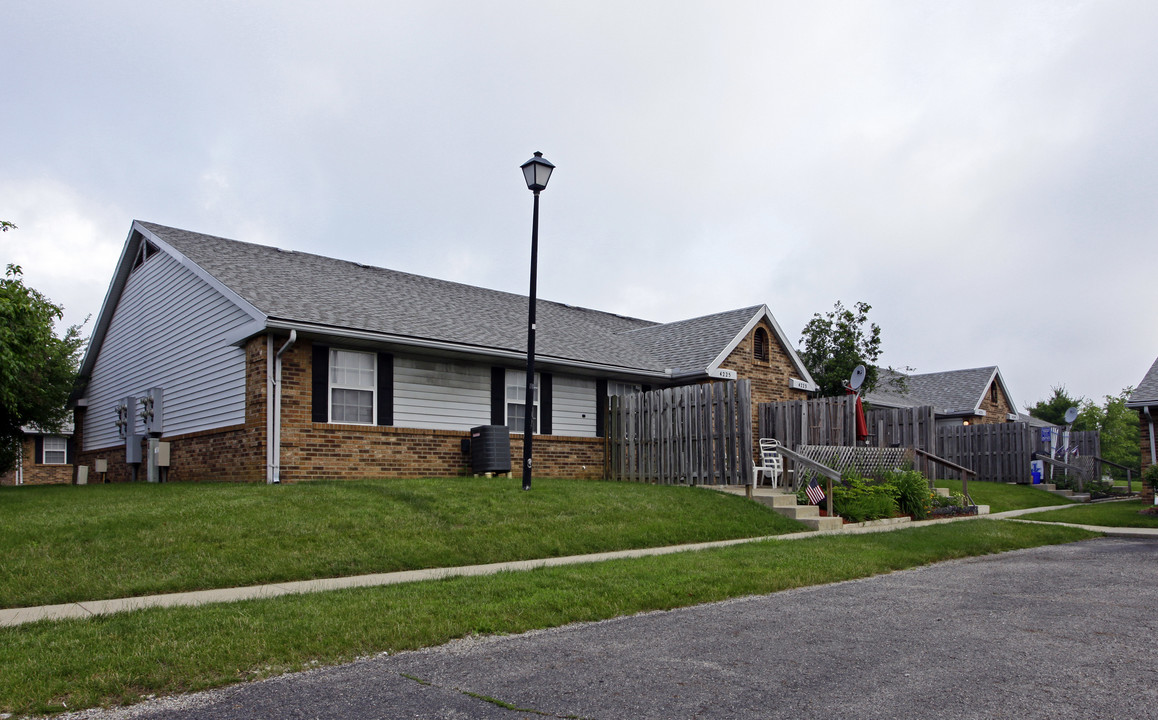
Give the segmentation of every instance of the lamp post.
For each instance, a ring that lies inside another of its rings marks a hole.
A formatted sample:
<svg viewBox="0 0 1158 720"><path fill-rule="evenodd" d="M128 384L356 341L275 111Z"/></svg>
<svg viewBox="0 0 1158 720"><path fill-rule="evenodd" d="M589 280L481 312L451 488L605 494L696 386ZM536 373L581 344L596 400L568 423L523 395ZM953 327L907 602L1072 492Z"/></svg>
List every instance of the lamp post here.
<svg viewBox="0 0 1158 720"><path fill-rule="evenodd" d="M533 157L521 166L527 186L534 194L531 252L526 377L523 450L522 489L526 491L531 489L532 459L532 440L534 428L535 354L537 265L539 194L546 187L551 174L555 166L543 158L541 152L535 152Z"/></svg>

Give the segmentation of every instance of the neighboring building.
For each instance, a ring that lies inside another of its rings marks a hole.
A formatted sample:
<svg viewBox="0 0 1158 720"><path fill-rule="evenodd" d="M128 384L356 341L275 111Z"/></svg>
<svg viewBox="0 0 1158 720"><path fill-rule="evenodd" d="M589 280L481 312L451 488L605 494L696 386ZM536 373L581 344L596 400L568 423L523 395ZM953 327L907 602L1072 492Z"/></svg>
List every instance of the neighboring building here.
<svg viewBox="0 0 1158 720"><path fill-rule="evenodd" d="M1158 423L1158 359L1156 359L1138 386L1131 394L1125 406L1138 410L1140 419L1141 468L1143 472L1157 461L1156 446L1158 442L1155 430ZM1144 485L1143 498L1152 499L1153 490Z"/></svg>
<svg viewBox="0 0 1158 720"><path fill-rule="evenodd" d="M1042 428L1051 427L1061 427L1042 419L1026 413L1018 412L1017 417L1017 422L1023 422L1032 427Z"/></svg>
<svg viewBox="0 0 1158 720"><path fill-rule="evenodd" d="M234 241L137 221L133 224L81 366L84 388L74 395L80 463L107 459L109 480L127 478L124 443L114 422L116 404L154 388L163 388L163 440L170 442L171 480L260 480L458 475L469 470L462 442L475 425L506 425L512 429L512 456L521 456L521 432L528 403L536 424L535 473L544 476L601 477L604 459L604 415L609 395L639 389L691 384L736 377L751 379L753 403L805 397L816 386L767 306L755 306L665 325L542 300L537 304L537 397L525 398L526 297L308 254Z"/></svg>
<svg viewBox="0 0 1158 720"><path fill-rule="evenodd" d="M72 426L66 426L58 433L47 433L35 427L23 427L24 436L21 442L21 450L14 469L0 476L0 485L26 485L71 484L74 478L73 447L72 437L73 431Z"/></svg>
<svg viewBox="0 0 1158 720"><path fill-rule="evenodd" d="M879 408L893 408L933 406L938 426L946 425L1003 423L1019 420L1018 410L997 366L941 372L907 375L884 369L878 369L877 388L864 396L865 402Z"/></svg>

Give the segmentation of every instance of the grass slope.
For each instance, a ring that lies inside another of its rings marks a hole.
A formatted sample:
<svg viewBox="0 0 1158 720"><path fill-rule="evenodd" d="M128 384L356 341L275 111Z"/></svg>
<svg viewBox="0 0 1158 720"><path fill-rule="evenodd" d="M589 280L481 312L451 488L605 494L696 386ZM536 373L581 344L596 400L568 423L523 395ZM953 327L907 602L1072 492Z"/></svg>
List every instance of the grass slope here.
<svg viewBox="0 0 1158 720"><path fill-rule="evenodd" d="M319 482L277 486L234 484L150 484L1 488L0 496L0 607L15 607L436 567L444 567L779 534L807 529L761 506L736 497L698 488L536 479L533 491L523 492L517 480L458 479Z"/></svg>
<svg viewBox="0 0 1158 720"><path fill-rule="evenodd" d="M1158 515L1142 515L1138 512L1151 504L1140 500L1109 502L1079 505L1061 510L1046 511L1023 516L1028 520L1054 521L1106 527L1158 528Z"/></svg>
<svg viewBox="0 0 1158 720"><path fill-rule="evenodd" d="M994 513L1027 508L1063 505L1075 501L1026 485L1011 485L1000 483L974 481L969 483L969 492L975 503L990 506L990 512ZM957 480L935 480L935 486L947 488L956 492L961 492L961 482Z"/></svg>
<svg viewBox="0 0 1158 720"><path fill-rule="evenodd" d="M773 541L691 553L511 573L188 608L154 609L89 619L49 622L0 629L0 710L7 712L46 712L136 701L150 694L193 691L374 654L436 645L471 634L510 633L657 610L869 576L944 560L1085 539L1095 535L1067 527L980 520L866 535L828 536L784 543Z"/></svg>

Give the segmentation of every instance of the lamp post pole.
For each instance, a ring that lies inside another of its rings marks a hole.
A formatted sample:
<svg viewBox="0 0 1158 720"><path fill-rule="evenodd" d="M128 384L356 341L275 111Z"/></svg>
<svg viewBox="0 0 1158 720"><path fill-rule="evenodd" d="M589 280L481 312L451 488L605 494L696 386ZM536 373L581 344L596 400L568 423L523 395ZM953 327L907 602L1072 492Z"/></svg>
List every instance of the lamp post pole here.
<svg viewBox="0 0 1158 720"><path fill-rule="evenodd" d="M535 356L537 273L538 217L539 211L539 190L534 190L531 253L527 346L525 410L523 449L522 490L531 490L532 462L532 441L534 428Z"/></svg>
<svg viewBox="0 0 1158 720"><path fill-rule="evenodd" d="M534 193L533 209L527 347L526 378L524 405L525 416L524 421L523 449L522 488L525 492L531 489L532 465L532 448L535 425L535 345L536 323L537 267L539 194L546 186L554 166L542 157L542 152L535 152L533 157L521 166L529 189Z"/></svg>

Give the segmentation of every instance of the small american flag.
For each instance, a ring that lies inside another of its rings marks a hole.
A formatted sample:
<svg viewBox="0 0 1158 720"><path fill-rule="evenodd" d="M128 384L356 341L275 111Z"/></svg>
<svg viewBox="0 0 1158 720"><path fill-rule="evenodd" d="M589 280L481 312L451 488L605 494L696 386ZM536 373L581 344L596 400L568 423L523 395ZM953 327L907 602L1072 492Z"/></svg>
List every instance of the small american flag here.
<svg viewBox="0 0 1158 720"><path fill-rule="evenodd" d="M808 485L806 489L806 493L808 496L811 503L818 506L826 497L824 492L815 478L813 478Z"/></svg>

